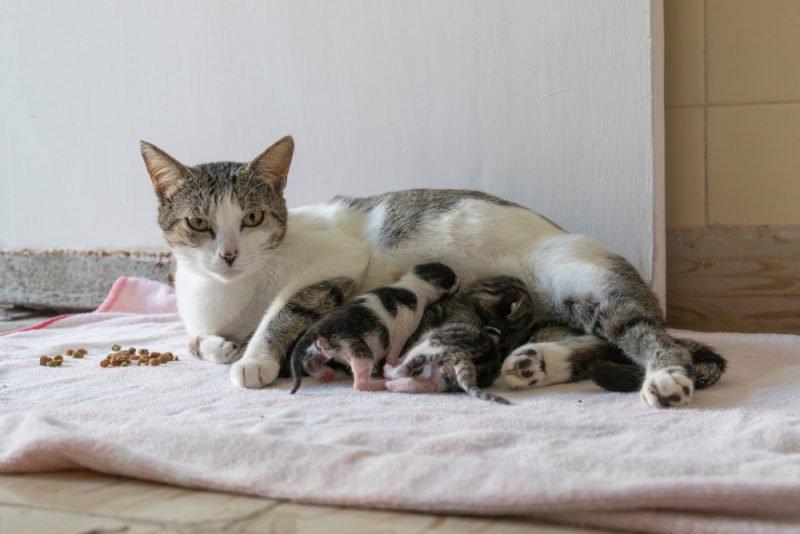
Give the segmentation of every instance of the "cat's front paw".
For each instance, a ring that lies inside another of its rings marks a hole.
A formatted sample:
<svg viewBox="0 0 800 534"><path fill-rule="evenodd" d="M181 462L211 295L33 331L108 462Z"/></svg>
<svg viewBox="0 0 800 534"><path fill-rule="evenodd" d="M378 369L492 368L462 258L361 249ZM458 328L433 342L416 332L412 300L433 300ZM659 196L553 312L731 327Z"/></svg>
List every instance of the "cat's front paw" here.
<svg viewBox="0 0 800 534"><path fill-rule="evenodd" d="M677 366L672 366L647 373L641 392L641 397L650 407L659 408L667 408L680 406L689 403L692 397L694 386L692 379L688 375L685 368Z"/></svg>
<svg viewBox="0 0 800 534"><path fill-rule="evenodd" d="M198 358L211 362L227 364L237 359L242 354L236 349L238 348L235 343L217 335L202 335L194 338L189 345L190 352Z"/></svg>
<svg viewBox="0 0 800 534"><path fill-rule="evenodd" d="M245 357L232 365L230 372L230 379L236 386L247 388L263 388L271 384L278 376L280 368L280 363L274 358L259 359L259 360Z"/></svg>
<svg viewBox="0 0 800 534"><path fill-rule="evenodd" d="M505 360L503 364L501 373L504 380L510 387L516 389L540 386L545 385L547 376L545 362L543 354L535 348L535 344L530 343L521 346L514 350Z"/></svg>

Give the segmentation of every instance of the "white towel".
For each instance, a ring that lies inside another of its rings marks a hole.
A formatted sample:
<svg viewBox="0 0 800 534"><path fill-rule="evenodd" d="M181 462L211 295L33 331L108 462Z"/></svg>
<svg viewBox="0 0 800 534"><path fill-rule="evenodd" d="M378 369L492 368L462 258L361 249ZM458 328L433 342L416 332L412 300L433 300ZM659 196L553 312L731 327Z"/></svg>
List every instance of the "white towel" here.
<svg viewBox="0 0 800 534"><path fill-rule="evenodd" d="M711 344L730 360L730 369L717 386L697 392L690 407L670 410L649 409L636 394L607 393L587 381L505 394L514 404L507 407L477 400L463 394L356 393L345 378L324 386L307 377L298 394L290 397L288 379L263 390L242 390L229 383L228 367L191 359L185 348L187 340L176 313L119 313L112 298L99 312L65 317L41 328L0 336L0 472L17 473L83 468L192 487L232 491L311 503L476 514L522 514L568 522L660 532L791 531L800 523L800 336L678 333ZM119 306L130 312L171 309L164 301L173 298L162 285L124 278L115 289ZM176 353L181 360L157 367L100 368L98 362L114 343ZM38 358L81 346L90 350L86 360L67 359L60 368L40 367Z"/></svg>

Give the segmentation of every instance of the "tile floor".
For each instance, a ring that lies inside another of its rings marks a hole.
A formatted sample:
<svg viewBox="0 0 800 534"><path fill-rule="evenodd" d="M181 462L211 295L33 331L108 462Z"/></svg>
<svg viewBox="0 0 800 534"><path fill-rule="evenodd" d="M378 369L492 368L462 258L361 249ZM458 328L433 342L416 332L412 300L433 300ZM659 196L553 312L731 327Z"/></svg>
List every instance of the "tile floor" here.
<svg viewBox="0 0 800 534"><path fill-rule="evenodd" d="M519 534L531 532L554 534L571 534L598 531L546 524L526 519L502 518L473 518L302 505L260 498L205 491L199 491L90 472L81 471L41 474L0 476L0 534L28 533L45 534L81 533L85 534L116 533L246 533L267 532L279 534L301 533L394 534L419 533L442 534L477 533L488 534Z"/></svg>

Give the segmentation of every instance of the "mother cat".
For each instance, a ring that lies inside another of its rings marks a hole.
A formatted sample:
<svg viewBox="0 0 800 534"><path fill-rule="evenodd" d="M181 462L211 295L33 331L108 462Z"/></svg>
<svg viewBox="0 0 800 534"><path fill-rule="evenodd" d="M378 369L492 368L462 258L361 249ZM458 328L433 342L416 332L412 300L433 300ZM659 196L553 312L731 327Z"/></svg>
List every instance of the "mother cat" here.
<svg viewBox="0 0 800 534"><path fill-rule="evenodd" d="M249 163L220 162L187 167L152 144L141 142L141 151L159 201L158 221L177 261L176 284L179 312L192 339L190 348L199 358L232 365L229 374L235 385L259 389L274 382L292 344L313 321L358 293L391 283L416 264L439 260L455 270L464 288L479 278L508 274L523 279L535 296L536 310L619 346L629 358L647 370L640 396L653 408L687 404L695 388L687 370L692 355L665 332L665 323L656 298L630 263L584 236L570 234L524 207L475 191L418 189L362 198L337 197L327 203L287 210L283 194L295 146L291 136L282 138ZM246 342L243 356L236 346Z"/></svg>

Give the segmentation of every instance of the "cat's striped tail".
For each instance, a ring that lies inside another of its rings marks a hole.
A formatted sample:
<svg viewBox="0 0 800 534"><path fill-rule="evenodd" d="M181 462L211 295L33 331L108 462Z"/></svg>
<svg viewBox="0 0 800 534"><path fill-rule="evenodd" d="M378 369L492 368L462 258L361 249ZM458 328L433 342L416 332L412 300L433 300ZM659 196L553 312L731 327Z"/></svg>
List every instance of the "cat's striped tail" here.
<svg viewBox="0 0 800 534"><path fill-rule="evenodd" d="M638 391L642 386L645 375L645 370L634 364L620 363L601 359L593 363L588 370L589 378L601 387L609 391L622 392ZM696 389L703 389L709 387L718 381L727 369L727 360L720 355L707 345L688 339L673 338L677 344L682 345L690 351L692 358L692 363L687 368L689 377L693 379Z"/></svg>
<svg viewBox="0 0 800 534"><path fill-rule="evenodd" d="M462 358L454 364L456 380L461 388L470 395L478 399L486 401L493 402L504 405L512 404L505 398L482 389L476 385L476 371L472 362L466 358Z"/></svg>

